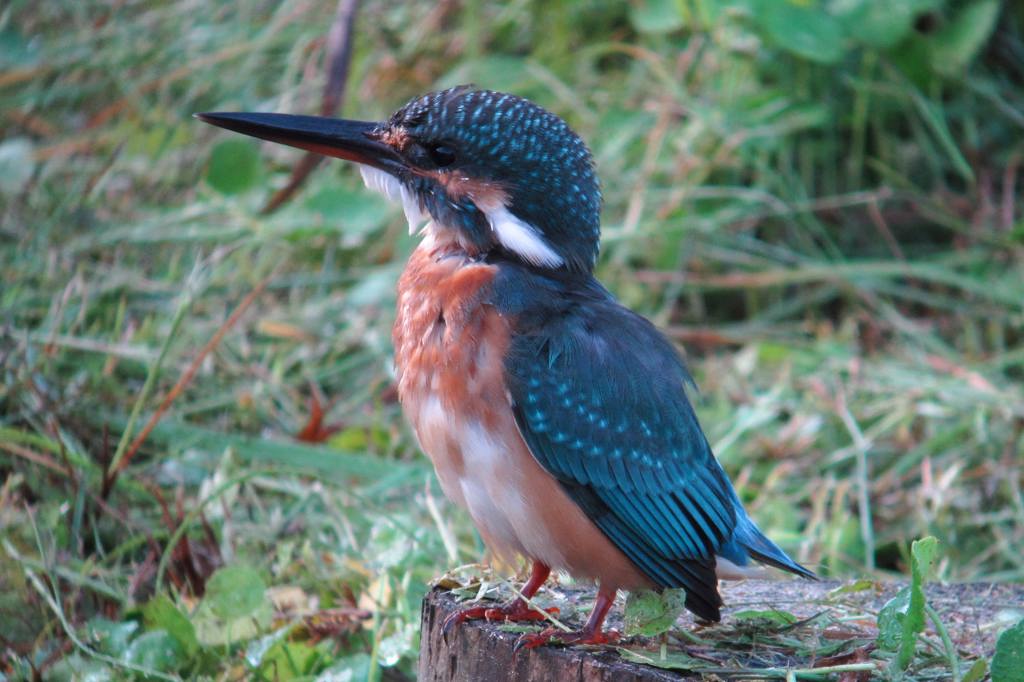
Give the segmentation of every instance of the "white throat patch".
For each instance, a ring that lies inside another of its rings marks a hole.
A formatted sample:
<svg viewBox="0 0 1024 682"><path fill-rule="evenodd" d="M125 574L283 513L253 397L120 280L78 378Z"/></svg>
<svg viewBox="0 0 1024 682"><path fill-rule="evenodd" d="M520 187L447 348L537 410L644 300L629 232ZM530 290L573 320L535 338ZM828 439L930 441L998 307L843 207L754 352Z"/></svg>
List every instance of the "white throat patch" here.
<svg viewBox="0 0 1024 682"><path fill-rule="evenodd" d="M377 192L394 202L401 203L409 228L410 235L415 233L428 218L425 214L417 197L409 190L393 175L377 168L363 164L358 164L363 181L368 188Z"/></svg>

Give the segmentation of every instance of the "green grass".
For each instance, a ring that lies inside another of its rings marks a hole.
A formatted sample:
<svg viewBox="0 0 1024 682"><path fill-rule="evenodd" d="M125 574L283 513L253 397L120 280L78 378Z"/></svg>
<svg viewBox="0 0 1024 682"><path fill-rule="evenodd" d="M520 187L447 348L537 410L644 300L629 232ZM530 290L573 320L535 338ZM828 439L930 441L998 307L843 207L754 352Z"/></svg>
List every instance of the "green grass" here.
<svg viewBox="0 0 1024 682"><path fill-rule="evenodd" d="M414 245L397 211L367 193L345 163L324 164L294 200L270 217L258 211L298 157L288 150L229 137L190 118L197 111L227 109L314 112L323 86L323 37L334 11L332 3L15 2L0 8L0 576L0 671L9 678L65 679L84 666L116 676L146 670L185 677L282 679L337 670L398 679L415 669L419 601L432 577L484 555L467 519L444 499L400 414L391 386L389 333L397 274ZM938 580L1024 581L1024 214L1019 164L1024 157L1024 12L1011 3L920 3L934 8L889 46L866 18L844 19L842 47L793 41L753 2L618 3L593 0L582 3L367 3L360 13L345 116L377 119L424 90L466 81L531 97L565 117L592 146L605 187L604 246L598 274L616 295L681 341L701 391L696 404L708 436L760 525L792 554L824 575L884 577L909 572L910 541L931 534L941 540ZM235 308L267 277L266 287L214 349L109 490L107 472ZM315 394L325 396L326 423L340 428L324 446L297 443ZM805 13L782 23L802 35L829 35L815 3L778 3ZM249 589L199 594L218 566L250 571ZM254 597L251 611L214 608ZM225 184L224 162L245 178ZM990 4L1002 16L986 24Z"/></svg>

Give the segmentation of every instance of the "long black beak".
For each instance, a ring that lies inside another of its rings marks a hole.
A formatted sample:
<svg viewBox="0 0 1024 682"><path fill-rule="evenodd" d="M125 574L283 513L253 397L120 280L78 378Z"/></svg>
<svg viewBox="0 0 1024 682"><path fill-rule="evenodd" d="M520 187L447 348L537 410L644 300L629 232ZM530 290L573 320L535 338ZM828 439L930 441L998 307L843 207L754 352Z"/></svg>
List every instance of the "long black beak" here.
<svg viewBox="0 0 1024 682"><path fill-rule="evenodd" d="M268 113L213 112L195 114L196 118L213 125L262 139L295 147L319 154L353 161L373 166L395 174L405 167L401 158L390 146L379 141L372 136L372 132L378 127L378 123L308 116Z"/></svg>

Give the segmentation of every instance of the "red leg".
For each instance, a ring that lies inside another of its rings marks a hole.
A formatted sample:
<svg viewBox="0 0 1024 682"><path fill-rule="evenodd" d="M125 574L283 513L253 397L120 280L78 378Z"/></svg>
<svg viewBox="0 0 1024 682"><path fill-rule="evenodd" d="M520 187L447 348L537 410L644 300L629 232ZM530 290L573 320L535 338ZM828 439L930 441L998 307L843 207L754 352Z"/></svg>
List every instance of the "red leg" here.
<svg viewBox="0 0 1024 682"><path fill-rule="evenodd" d="M474 607L461 610L451 614L445 621L442 627L442 631L445 635L456 625L467 620L484 618L489 621L539 621L545 619L545 614L530 607L523 598L517 598L507 604L499 607ZM520 591L526 599L532 598L550 575L550 567L538 561L533 561L530 578ZM548 613L557 614L559 610L554 607L544 610Z"/></svg>
<svg viewBox="0 0 1024 682"><path fill-rule="evenodd" d="M585 626L581 630L574 632L564 632L550 627L539 633L524 634L516 643L515 650L523 648L533 648L557 641L567 645L574 644L606 644L618 641L619 633L613 630L606 632L602 631L603 623L614 601L616 590L607 589L602 586L599 590L594 607Z"/></svg>

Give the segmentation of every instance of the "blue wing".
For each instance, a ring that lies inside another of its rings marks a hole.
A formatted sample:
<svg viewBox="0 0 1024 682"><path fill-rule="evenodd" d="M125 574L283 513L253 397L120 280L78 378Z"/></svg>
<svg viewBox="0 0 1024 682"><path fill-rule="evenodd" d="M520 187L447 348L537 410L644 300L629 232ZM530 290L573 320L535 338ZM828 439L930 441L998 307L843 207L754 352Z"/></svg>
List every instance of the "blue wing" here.
<svg viewBox="0 0 1024 682"><path fill-rule="evenodd" d="M805 575L811 575L762 535L746 514L727 477L711 451L686 394L688 375L675 350L648 321L619 305L594 281L585 297L570 296L555 285L547 296L532 294L529 300L502 300L517 322L505 368L517 423L533 455L616 546L658 586L686 588L688 609L708 620L718 620L720 603L715 572L716 555L745 566L751 557Z"/></svg>

